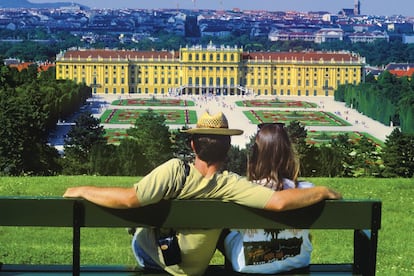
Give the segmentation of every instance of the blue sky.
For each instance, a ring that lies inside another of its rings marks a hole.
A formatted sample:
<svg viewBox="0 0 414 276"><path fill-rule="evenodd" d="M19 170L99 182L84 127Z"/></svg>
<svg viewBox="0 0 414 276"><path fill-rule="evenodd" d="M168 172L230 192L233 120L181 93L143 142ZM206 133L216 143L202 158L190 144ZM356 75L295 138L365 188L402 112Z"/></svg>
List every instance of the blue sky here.
<svg viewBox="0 0 414 276"><path fill-rule="evenodd" d="M281 11L295 10L298 11L327 11L332 13L336 13L342 8L352 8L354 4L354 0L254 0L163 0L74 0L28 0L34 3L57 2L73 2L86 5L90 7L105 8L142 8L146 9L157 8L174 8L178 7L188 9L197 8L206 9L229 9L233 8L262 10ZM396 15L414 16L414 0L361 0L361 13L372 15Z"/></svg>

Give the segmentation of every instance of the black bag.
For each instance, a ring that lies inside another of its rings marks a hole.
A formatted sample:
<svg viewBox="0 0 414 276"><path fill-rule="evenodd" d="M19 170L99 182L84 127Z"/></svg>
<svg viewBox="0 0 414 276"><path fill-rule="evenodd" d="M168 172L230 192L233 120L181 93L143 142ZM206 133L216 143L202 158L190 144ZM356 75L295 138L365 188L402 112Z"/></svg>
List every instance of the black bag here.
<svg viewBox="0 0 414 276"><path fill-rule="evenodd" d="M163 257L165 265L169 266L173 265L178 264L181 262L181 251L178 243L178 239L175 231L171 230L169 235L161 237L158 240L158 246L160 247Z"/></svg>

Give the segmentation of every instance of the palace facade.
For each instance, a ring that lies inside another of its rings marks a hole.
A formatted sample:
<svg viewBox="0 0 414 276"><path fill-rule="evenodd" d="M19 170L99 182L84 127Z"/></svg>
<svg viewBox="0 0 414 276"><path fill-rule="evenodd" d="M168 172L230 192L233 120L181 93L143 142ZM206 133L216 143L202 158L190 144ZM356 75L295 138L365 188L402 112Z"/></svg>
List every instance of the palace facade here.
<svg viewBox="0 0 414 276"><path fill-rule="evenodd" d="M250 93L257 95L327 96L333 96L334 91L340 84L357 84L364 80L365 58L353 53L346 52L246 52L241 48L235 47L217 47L210 44L206 47L196 46L182 48L178 51L149 51L80 49L68 50L57 55L56 62L56 79L69 79L91 86L94 94L130 94L135 93L148 95L161 94L202 94L211 93L219 95L238 95Z"/></svg>

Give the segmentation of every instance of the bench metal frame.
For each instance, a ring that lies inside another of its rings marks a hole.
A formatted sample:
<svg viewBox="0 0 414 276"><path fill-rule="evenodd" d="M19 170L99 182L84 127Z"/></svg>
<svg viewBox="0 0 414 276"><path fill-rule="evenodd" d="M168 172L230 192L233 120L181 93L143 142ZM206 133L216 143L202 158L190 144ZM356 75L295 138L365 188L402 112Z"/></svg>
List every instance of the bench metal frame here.
<svg viewBox="0 0 414 276"><path fill-rule="evenodd" d="M0 197L0 226L34 226L57 227L71 227L73 231L73 258L72 267L64 266L48 266L57 270L71 270L73 275L79 275L85 270L80 263L81 227L134 227L138 226L149 227L196 228L263 228L286 229L290 228L303 229L349 229L354 230L354 259L352 264L331 265L328 269L337 271L350 270L353 274L370 275L375 275L378 238L378 232L381 226L381 202L374 200L340 200L336 201L328 200L305 208L282 212L273 212L245 207L237 204L212 200L179 200L165 201L149 206L133 209L121 210L102 207L81 199L48 198L30 197ZM35 266L0 264L0 273L8 271L32 271L36 270ZM329 265L312 265L308 270L311 275L313 270L323 271ZM104 271L119 270L119 267L108 267ZM104 268L95 267L97 271Z"/></svg>

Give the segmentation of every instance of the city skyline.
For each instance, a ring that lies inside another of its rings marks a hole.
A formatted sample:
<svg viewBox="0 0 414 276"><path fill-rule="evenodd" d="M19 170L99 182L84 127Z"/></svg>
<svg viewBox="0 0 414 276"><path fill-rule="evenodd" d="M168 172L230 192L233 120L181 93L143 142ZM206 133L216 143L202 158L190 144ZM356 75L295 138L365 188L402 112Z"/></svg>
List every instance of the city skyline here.
<svg viewBox="0 0 414 276"><path fill-rule="evenodd" d="M217 10L238 8L244 10L292 11L299 11L303 12L312 11L326 11L336 15L342 8L353 9L354 5L354 0L339 0L335 1L329 0L318 0L314 1L304 0L292 0L288 1L274 0L247 1L233 0L154 0L150 1L144 0L117 0L119 1L103 0L98 1L92 0L29 0L30 2L35 3L66 2L73 2L95 8L133 8L152 9L156 8L205 9L213 9ZM382 15L386 16L395 15L414 16L414 1L410 0L397 0L393 1L377 0L360 0L361 4L361 14L372 15Z"/></svg>

